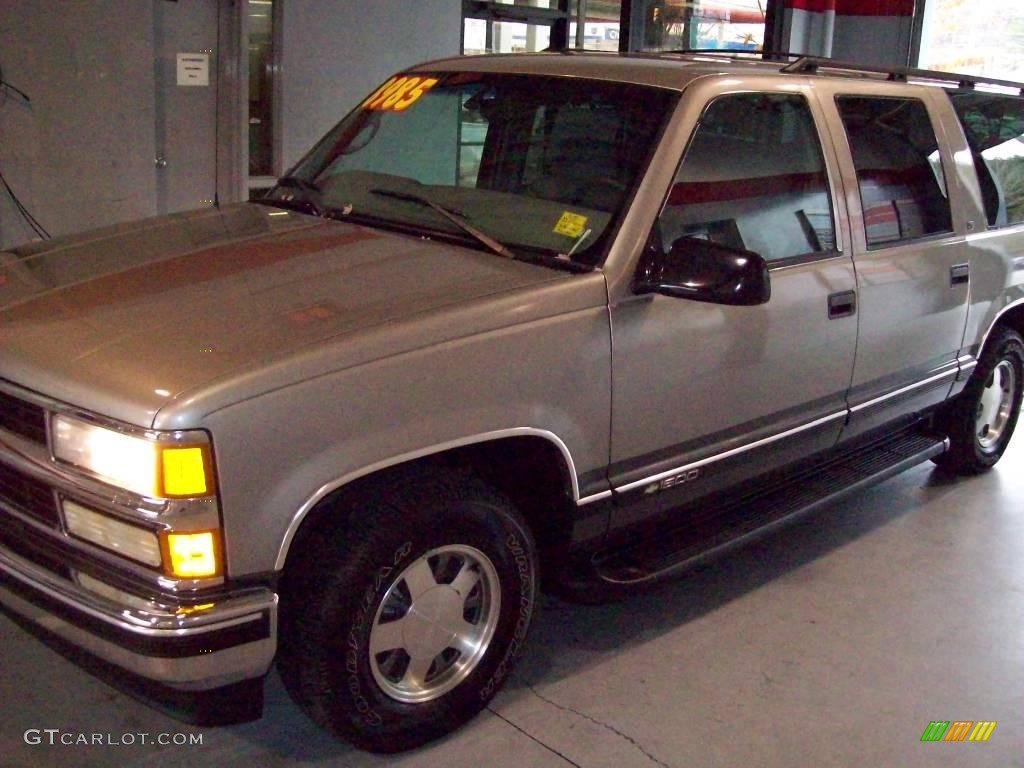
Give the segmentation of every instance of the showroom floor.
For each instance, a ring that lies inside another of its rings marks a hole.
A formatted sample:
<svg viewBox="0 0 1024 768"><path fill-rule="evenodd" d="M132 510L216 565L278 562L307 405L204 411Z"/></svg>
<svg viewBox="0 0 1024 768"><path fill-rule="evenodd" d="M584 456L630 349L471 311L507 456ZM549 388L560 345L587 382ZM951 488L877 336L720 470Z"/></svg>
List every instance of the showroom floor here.
<svg viewBox="0 0 1024 768"><path fill-rule="evenodd" d="M519 672L487 710L456 735L415 752L385 758L357 752L319 732L292 706L275 674L269 679L266 716L257 723L219 729L184 726L115 692L0 617L0 766L266 766L438 766L443 768L517 766L647 767L760 766L786 767L1024 766L1024 437L1019 436L998 470L978 479L950 482L923 465L699 572L617 605L591 608L546 600ZM25 743L27 729L60 729L58 740L98 734L114 742L179 733L201 735L202 746L50 746ZM990 720L998 723L987 743L921 743L922 734L931 720Z"/></svg>

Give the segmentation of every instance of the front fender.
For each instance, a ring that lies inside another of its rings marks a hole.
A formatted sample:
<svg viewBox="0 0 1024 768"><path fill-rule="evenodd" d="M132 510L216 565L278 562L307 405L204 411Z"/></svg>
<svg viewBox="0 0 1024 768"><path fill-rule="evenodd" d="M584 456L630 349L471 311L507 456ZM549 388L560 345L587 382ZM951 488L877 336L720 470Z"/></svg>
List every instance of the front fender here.
<svg viewBox="0 0 1024 768"><path fill-rule="evenodd" d="M327 493L379 469L460 445L517 434L538 434L557 445L572 472L574 495L580 495L575 477L605 467L609 455L610 359L607 306L578 310L413 351L304 381L219 410L203 421L214 437L224 519L228 573L233 576L281 569L292 537L307 512Z"/></svg>

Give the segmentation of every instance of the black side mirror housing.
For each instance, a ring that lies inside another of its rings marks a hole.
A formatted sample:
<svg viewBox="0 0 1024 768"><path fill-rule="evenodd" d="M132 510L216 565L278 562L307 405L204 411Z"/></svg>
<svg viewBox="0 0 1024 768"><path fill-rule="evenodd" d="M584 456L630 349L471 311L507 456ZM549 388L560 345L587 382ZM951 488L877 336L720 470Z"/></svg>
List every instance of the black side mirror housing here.
<svg viewBox="0 0 1024 768"><path fill-rule="evenodd" d="M634 289L637 294L656 293L674 297L727 305L751 306L767 303L771 294L769 273L765 259L757 253L729 247L702 238L684 237L675 241L667 254L647 257L647 262L634 283Z"/></svg>

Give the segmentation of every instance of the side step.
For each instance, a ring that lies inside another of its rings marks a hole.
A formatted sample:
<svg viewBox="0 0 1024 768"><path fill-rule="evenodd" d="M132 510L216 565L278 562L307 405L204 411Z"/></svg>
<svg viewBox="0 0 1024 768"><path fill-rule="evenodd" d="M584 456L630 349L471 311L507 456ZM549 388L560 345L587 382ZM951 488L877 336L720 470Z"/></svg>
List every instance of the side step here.
<svg viewBox="0 0 1024 768"><path fill-rule="evenodd" d="M697 566L712 558L767 534L815 510L851 493L882 481L944 452L947 448L947 441L916 431L908 431L854 450L769 486L756 495L747 495L712 508L681 513L681 524L674 529L660 531L656 538L645 539L621 549L597 554L593 566L604 581L620 585L644 583Z"/></svg>

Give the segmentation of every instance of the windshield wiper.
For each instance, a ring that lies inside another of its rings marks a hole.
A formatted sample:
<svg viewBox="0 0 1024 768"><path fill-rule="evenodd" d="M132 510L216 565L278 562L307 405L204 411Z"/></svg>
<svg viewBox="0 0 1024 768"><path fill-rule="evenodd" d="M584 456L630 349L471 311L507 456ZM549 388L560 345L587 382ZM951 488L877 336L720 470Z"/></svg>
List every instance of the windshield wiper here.
<svg viewBox="0 0 1024 768"><path fill-rule="evenodd" d="M318 201L322 194L322 190L314 183L296 176L286 176L278 179L275 188L286 188L297 189L309 194L295 197L297 196L276 197L273 192L255 201L265 204L288 208L321 217L324 215L324 210Z"/></svg>
<svg viewBox="0 0 1024 768"><path fill-rule="evenodd" d="M501 243L467 222L461 214L453 209L441 205L425 197L416 194L378 188L369 189L372 194L415 203L432 209L454 224L459 228L499 255L512 259L520 258Z"/></svg>

